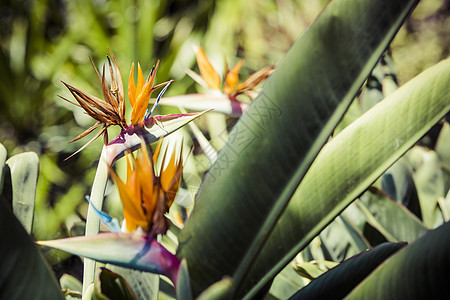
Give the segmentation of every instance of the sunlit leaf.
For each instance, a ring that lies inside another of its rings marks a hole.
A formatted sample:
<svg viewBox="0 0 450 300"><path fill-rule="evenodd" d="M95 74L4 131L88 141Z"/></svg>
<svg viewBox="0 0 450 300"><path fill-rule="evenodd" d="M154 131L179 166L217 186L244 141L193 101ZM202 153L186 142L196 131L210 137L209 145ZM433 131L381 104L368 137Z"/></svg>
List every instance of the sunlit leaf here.
<svg viewBox="0 0 450 300"><path fill-rule="evenodd" d="M340 264L338 263L333 261L317 260L313 260L315 261L305 262L296 262L292 268L300 275L310 280L314 280L323 274L328 270L333 268Z"/></svg>
<svg viewBox="0 0 450 300"><path fill-rule="evenodd" d="M393 254L406 245L404 243L385 243L370 250L357 255L347 260L320 276L298 292L290 299L294 300L305 299L341 299L347 295L350 291L369 275L372 271Z"/></svg>
<svg viewBox="0 0 450 300"><path fill-rule="evenodd" d="M21 222L28 233L30 233L32 228L34 213L36 189L39 172L39 159L35 152L29 152L25 153L21 153L13 156L6 161L6 165L9 169L12 189L12 205L14 213Z"/></svg>
<svg viewBox="0 0 450 300"><path fill-rule="evenodd" d="M4 146L0 143L0 196L2 193L3 184L4 176L4 168L7 156L7 152Z"/></svg>
<svg viewBox="0 0 450 300"><path fill-rule="evenodd" d="M213 284L201 293L196 299L197 300L220 300L227 299L231 290L232 284L232 279L229 277L225 277L225 278Z"/></svg>
<svg viewBox="0 0 450 300"><path fill-rule="evenodd" d="M369 215L368 222L382 234L386 232L389 237L388 241L397 242L403 241L408 243L412 242L427 231L427 229L420 220L403 206L394 201L378 190L374 189L371 189L361 197L361 201L356 202L357 206L361 208L364 213Z"/></svg>

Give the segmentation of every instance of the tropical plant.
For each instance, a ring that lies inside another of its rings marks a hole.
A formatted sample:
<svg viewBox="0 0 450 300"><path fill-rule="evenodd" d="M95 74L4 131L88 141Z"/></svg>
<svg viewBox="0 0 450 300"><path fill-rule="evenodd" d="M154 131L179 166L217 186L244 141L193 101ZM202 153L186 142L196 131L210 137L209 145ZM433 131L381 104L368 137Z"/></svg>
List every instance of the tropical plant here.
<svg viewBox="0 0 450 300"><path fill-rule="evenodd" d="M397 89L390 67L389 44L418 1L412 0L379 1L333 0L277 65L250 106L234 126L224 146L202 180L189 218L178 223L174 220L166 235L147 234L151 228L146 209L133 215L134 219L145 218L146 234L97 233L109 165L128 152L141 147L141 137L148 145L199 116L194 114L162 119L167 121L163 131L154 121L143 120L145 126L124 127L119 137L103 147L90 199L92 208L88 214L87 236L38 242L106 264L95 281L92 261L86 259L83 297L156 298L158 290L167 297L208 299L311 298L406 298L445 297L448 275L450 245L448 220L450 215L449 170L450 124L444 119L450 110L450 59L446 59L431 67ZM29 280L30 288L57 294L58 288L28 237L9 209L3 208L1 232L12 245L0 247L6 261L23 261L38 264L39 280ZM30 215L16 209L32 197L35 182L29 174L35 174L37 161L34 156L31 167L15 156L6 162L6 151L1 147L0 153L3 187L1 194L12 206L16 215L25 225ZM14 288L21 277L31 274L29 268L10 268L2 266L0 276L7 296L22 297L25 288ZM127 270L121 267L167 275L171 282L160 281L158 276ZM18 258L14 252L22 243L26 245ZM126 194L124 184L115 179L122 194ZM170 189L157 189L156 198ZM136 169L145 155L134 161ZM165 139L177 138L178 131ZM67 296L80 296L69 291Z"/></svg>

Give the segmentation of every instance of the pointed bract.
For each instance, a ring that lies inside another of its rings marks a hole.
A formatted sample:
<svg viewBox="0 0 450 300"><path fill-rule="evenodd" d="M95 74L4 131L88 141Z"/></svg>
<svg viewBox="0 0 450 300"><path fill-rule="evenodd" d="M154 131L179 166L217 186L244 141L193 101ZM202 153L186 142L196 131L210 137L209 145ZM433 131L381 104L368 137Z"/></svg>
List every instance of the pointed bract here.
<svg viewBox="0 0 450 300"><path fill-rule="evenodd" d="M244 62L244 59L241 59L230 72L227 72L225 79L223 91L226 94L231 94L236 91L237 86L239 82L239 78L238 74Z"/></svg>
<svg viewBox="0 0 450 300"><path fill-rule="evenodd" d="M136 91L136 86L134 80L134 61L131 66L128 83L128 98L131 105L133 107L135 103Z"/></svg>
<svg viewBox="0 0 450 300"><path fill-rule="evenodd" d="M215 90L220 90L220 82L221 80L219 75L210 62L205 53L203 49L203 48L200 47L196 53L196 57L198 66L201 74L203 78L210 88L214 89Z"/></svg>

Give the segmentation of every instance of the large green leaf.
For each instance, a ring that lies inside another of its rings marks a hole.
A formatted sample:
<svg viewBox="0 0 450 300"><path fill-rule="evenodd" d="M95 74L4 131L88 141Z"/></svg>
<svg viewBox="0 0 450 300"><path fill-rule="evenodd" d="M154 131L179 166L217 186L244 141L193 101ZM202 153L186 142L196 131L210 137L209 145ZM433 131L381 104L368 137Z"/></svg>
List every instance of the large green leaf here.
<svg viewBox="0 0 450 300"><path fill-rule="evenodd" d="M145 298L138 298L134 293L130 285L121 274L116 273L106 268L102 268L100 272L99 279L100 280L99 285L100 285L98 293L100 293L105 296L109 299L132 300L143 299ZM98 298L101 299L101 297Z"/></svg>
<svg viewBox="0 0 450 300"><path fill-rule="evenodd" d="M63 299L56 280L46 264L44 259L21 224L14 215L9 207L5 204L3 200L0 200L0 256L2 260L0 267L0 299Z"/></svg>
<svg viewBox="0 0 450 300"><path fill-rule="evenodd" d="M442 218L439 211L438 204L438 198L444 198L446 194L444 173L440 166L439 157L435 151L422 149L417 147L414 152L414 155L417 155L421 162L417 167L413 176L419 198L422 211L422 218L425 225L430 228L434 228L442 223Z"/></svg>
<svg viewBox="0 0 450 300"><path fill-rule="evenodd" d="M360 200L356 202L358 206L368 218L368 222L381 233L388 233L384 236L391 242L398 242L402 241L410 243L426 232L427 228L421 223L419 219L404 207L388 197L380 191L375 189L371 189L363 195Z"/></svg>
<svg viewBox="0 0 450 300"><path fill-rule="evenodd" d="M281 264L274 268L274 261L286 254L282 252L270 259L259 262L258 274L252 271L251 282L245 282L250 268L255 265L255 259L295 190L312 162L400 26L417 1L385 1L336 0L329 4L319 17L305 32L277 66L275 71L267 80L258 96L233 129L226 146L220 152L215 163L206 176L198 195L196 207L180 236L179 256L187 258L194 294L198 295L205 288L225 275L232 275L234 295L240 295L270 270L270 279L282 268ZM267 285L269 278L261 286Z"/></svg>
<svg viewBox="0 0 450 300"><path fill-rule="evenodd" d="M193 300L192 294L187 264L185 260L182 260L180 265L180 269L178 277L178 283L176 289L176 294L179 299Z"/></svg>
<svg viewBox="0 0 450 300"><path fill-rule="evenodd" d="M450 169L450 124L446 122L445 121L442 128L438 139L436 145L436 151L440 159L445 166L446 168Z"/></svg>
<svg viewBox="0 0 450 300"><path fill-rule="evenodd" d="M417 194L417 190L412 176L412 171L410 166L407 162L406 157L399 160L384 173L381 180L382 188L387 194L398 202L402 204L415 214L418 218L422 218L422 214L419 199Z"/></svg>
<svg viewBox="0 0 450 300"><path fill-rule="evenodd" d="M401 248L405 246L405 243L384 243L368 251L355 256L343 262L334 268L323 274L303 288L292 297L290 299L294 300L299 299L341 299L347 295L350 291L362 281L377 267L390 256Z"/></svg>
<svg viewBox="0 0 450 300"><path fill-rule="evenodd" d="M337 262L342 261L371 247L368 241L363 238L362 234L355 225L353 225L345 215L340 215L321 232L319 236L321 241L321 248L330 256L329 259Z"/></svg>
<svg viewBox="0 0 450 300"><path fill-rule="evenodd" d="M131 269L107 264L106 268L113 272L122 277L123 281L125 281L136 297L136 299L156 299L158 296L160 278L158 274L155 274L148 272L139 271ZM105 294L103 289L102 287L102 293ZM122 299L124 298L117 297L117 299Z"/></svg>
<svg viewBox="0 0 450 300"><path fill-rule="evenodd" d="M14 214L20 221L28 233L31 233L32 226L33 222L36 190L39 171L39 159L35 152L28 152L15 155L6 161L7 168L8 166L12 190L12 205Z"/></svg>
<svg viewBox="0 0 450 300"><path fill-rule="evenodd" d="M3 184L4 176L4 168L6 160L7 154L7 152L4 146L0 143L0 196L2 193Z"/></svg>
<svg viewBox="0 0 450 300"><path fill-rule="evenodd" d="M268 295L265 297L269 299L287 299L300 289L305 286L305 282L303 277L298 274L294 269L293 264L288 264L274 279L271 285Z"/></svg>
<svg viewBox="0 0 450 300"><path fill-rule="evenodd" d="M350 293L348 299L448 299L450 295L448 284L450 280L450 272L448 272L450 265L449 255L450 247L450 223L446 223L438 228L424 235L416 241L393 256L378 268Z"/></svg>
<svg viewBox="0 0 450 300"><path fill-rule="evenodd" d="M363 115L329 142L321 151L294 195L282 217L277 224L251 272L250 277L260 279L257 285L262 285L285 265L352 201L366 189L387 169L450 110L450 85L450 59L447 59L423 72Z"/></svg>

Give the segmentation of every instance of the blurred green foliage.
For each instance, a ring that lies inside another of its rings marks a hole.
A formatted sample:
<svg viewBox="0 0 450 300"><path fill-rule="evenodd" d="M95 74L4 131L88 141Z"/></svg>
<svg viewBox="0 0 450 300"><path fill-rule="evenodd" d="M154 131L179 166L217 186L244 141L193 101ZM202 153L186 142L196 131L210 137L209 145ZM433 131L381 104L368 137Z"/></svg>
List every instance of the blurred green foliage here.
<svg viewBox="0 0 450 300"><path fill-rule="evenodd" d="M98 67L105 63L108 47L113 51L121 68L126 87L130 63L139 61L146 73L158 58L161 62L157 80L161 82L172 78L176 80L169 90L167 95L177 95L196 91L196 86L184 72L186 68L196 69L193 45L203 45L217 70L223 70L225 61L232 66L242 57L247 58L242 73L243 77L266 65L276 63L297 37L315 18L328 1L323 0L307 1L303 0L195 1L95 0L28 0L8 0L0 2L0 139L10 155L26 151L36 151L40 160L40 174L37 189L34 225L32 233L39 240L80 234L84 229L79 224L85 216L87 206L83 199L90 190L100 152L102 141L98 140L78 155L67 161L63 160L81 146L84 142L66 143L94 123L80 109L64 102L56 96L71 97L60 82L65 81L93 95L100 95L100 85L89 61L90 56ZM423 0L390 46L398 80L401 84L450 54L450 0ZM49 255L50 262L59 262L61 253ZM107 193L114 197L114 192L108 188ZM111 132L110 137L118 133Z"/></svg>

